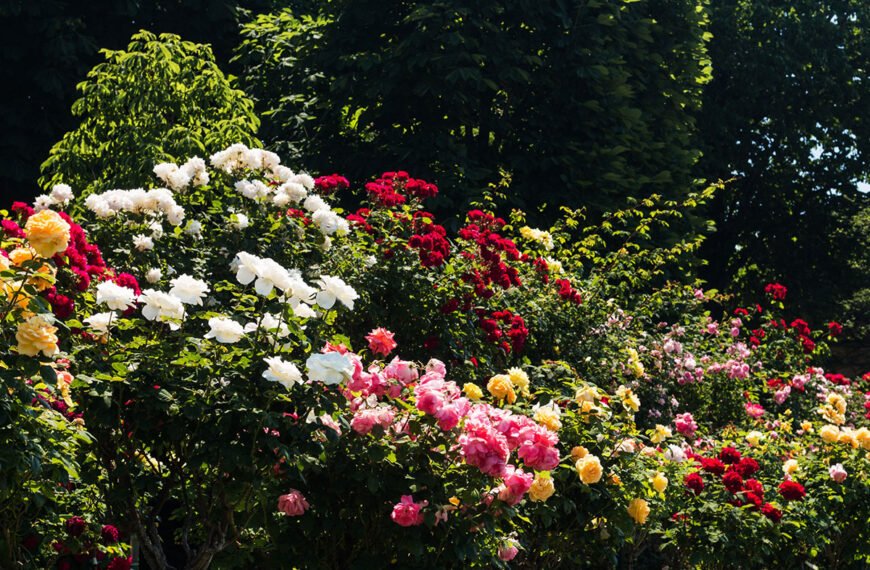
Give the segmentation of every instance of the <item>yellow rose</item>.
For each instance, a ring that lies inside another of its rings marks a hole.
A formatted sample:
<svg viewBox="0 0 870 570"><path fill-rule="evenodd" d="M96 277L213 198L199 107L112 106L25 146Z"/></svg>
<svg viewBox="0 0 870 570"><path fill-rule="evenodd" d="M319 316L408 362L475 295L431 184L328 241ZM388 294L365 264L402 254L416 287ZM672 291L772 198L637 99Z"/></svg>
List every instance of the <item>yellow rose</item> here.
<svg viewBox="0 0 870 570"><path fill-rule="evenodd" d="M634 498L629 504L627 509L630 516L639 524L643 524L646 522L647 518L650 513L650 509L646 500L638 498Z"/></svg>
<svg viewBox="0 0 870 570"><path fill-rule="evenodd" d="M32 246L40 256L48 258L67 249L70 236L70 225L55 211L47 209L31 216L25 224L25 235Z"/></svg>
<svg viewBox="0 0 870 570"><path fill-rule="evenodd" d="M627 411L634 413L638 411L640 404L639 398L634 394L632 389L622 385L617 390L615 394L622 402L623 408Z"/></svg>
<svg viewBox="0 0 870 570"><path fill-rule="evenodd" d="M870 450L870 430L864 427L862 427L855 431L855 438L865 450Z"/></svg>
<svg viewBox="0 0 870 570"><path fill-rule="evenodd" d="M651 437L651 441L656 444L659 444L667 438L672 436L672 430L668 427L660 424L656 424L655 431Z"/></svg>
<svg viewBox="0 0 870 570"><path fill-rule="evenodd" d="M839 438L839 428L833 425L826 425L819 429L819 435L825 442L830 443L836 442Z"/></svg>
<svg viewBox="0 0 870 570"><path fill-rule="evenodd" d="M793 475L799 468L798 462L794 459L788 459L783 465L782 469L785 474Z"/></svg>
<svg viewBox="0 0 870 570"><path fill-rule="evenodd" d="M529 395L529 389L530 381L528 376L522 369L514 367L508 370L508 375L513 385L523 394L527 396Z"/></svg>
<svg viewBox="0 0 870 570"><path fill-rule="evenodd" d="M620 486L622 484L621 480L617 474L613 473L608 476L608 481L607 479L608 484Z"/></svg>
<svg viewBox="0 0 870 570"><path fill-rule="evenodd" d="M19 247L9 253L9 261L16 266L21 266L25 262L34 259L36 255L36 251L29 247Z"/></svg>
<svg viewBox="0 0 870 570"><path fill-rule="evenodd" d="M533 419L541 425L554 432L557 432L561 427L561 423L560 419L561 415L561 411L555 403L551 401L551 404L544 406L537 406L533 407L534 413Z"/></svg>
<svg viewBox="0 0 870 570"><path fill-rule="evenodd" d="M58 339L55 333L58 329L50 325L43 319L38 316L33 316L20 324L16 333L17 347L19 353L31 356L36 356L40 351L47 357L51 357L59 351L57 344Z"/></svg>
<svg viewBox="0 0 870 570"><path fill-rule="evenodd" d="M807 421L803 421L801 424L801 428L804 432L809 433L813 433L813 427L811 422Z"/></svg>
<svg viewBox="0 0 870 570"><path fill-rule="evenodd" d="M596 483L600 481L603 471L599 458L593 455L586 455L580 459L575 463L575 467L582 482L588 484Z"/></svg>
<svg viewBox="0 0 870 570"><path fill-rule="evenodd" d="M14 306L24 311L27 309L31 296L24 290L22 281L11 282L0 281L0 289L7 298L8 301L14 304ZM28 316L32 316L31 312Z"/></svg>
<svg viewBox="0 0 870 570"><path fill-rule="evenodd" d="M571 457L575 460L581 459L589 454L585 447L581 446L574 446L571 451Z"/></svg>
<svg viewBox="0 0 870 570"><path fill-rule="evenodd" d="M480 387L475 384L471 383L467 383L463 385L463 390L467 398L471 400L478 400L483 397L483 393Z"/></svg>
<svg viewBox="0 0 870 570"><path fill-rule="evenodd" d="M840 443L847 444L855 448L859 447L859 442L855 439L854 434L851 430L843 430L839 435L838 440Z"/></svg>
<svg viewBox="0 0 870 570"><path fill-rule="evenodd" d="M842 396L837 393L832 392L828 395L827 400L828 403L834 406L839 414L845 414L846 408L846 404L845 400Z"/></svg>
<svg viewBox="0 0 870 570"><path fill-rule="evenodd" d="M545 502L550 497L554 494L555 490L553 480L548 476L538 475L534 480L528 492L529 494L529 498L533 501Z"/></svg>
<svg viewBox="0 0 870 570"><path fill-rule="evenodd" d="M582 388L577 390L575 396L575 400L579 406L584 402L594 403L598 397L597 390L592 387L586 386Z"/></svg>
<svg viewBox="0 0 870 570"><path fill-rule="evenodd" d="M667 488L669 480L663 473L658 472L652 480L653 486L657 492L662 493Z"/></svg>
<svg viewBox="0 0 870 570"><path fill-rule="evenodd" d="M28 284L34 285L39 291L43 291L51 287L53 285L49 281L37 275L34 275L27 280ZM56 276L56 269L52 266L48 264L44 264L38 271L37 273L49 275L53 278Z"/></svg>
<svg viewBox="0 0 870 570"><path fill-rule="evenodd" d="M501 400L506 399L509 404L513 404L516 400L516 396L513 385L508 375L494 375L489 381L487 385L487 390L495 397Z"/></svg>
<svg viewBox="0 0 870 570"><path fill-rule="evenodd" d="M57 388L68 407L73 407L74 404L71 398L70 390L70 386L73 380L73 376L69 372L63 371L56 371L57 379Z"/></svg>

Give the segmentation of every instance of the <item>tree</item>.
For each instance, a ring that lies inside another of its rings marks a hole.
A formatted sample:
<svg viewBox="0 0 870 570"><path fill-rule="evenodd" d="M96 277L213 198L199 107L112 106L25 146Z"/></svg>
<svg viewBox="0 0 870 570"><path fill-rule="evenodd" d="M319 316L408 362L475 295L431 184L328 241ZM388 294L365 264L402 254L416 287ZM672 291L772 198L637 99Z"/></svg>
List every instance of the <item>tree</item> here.
<svg viewBox="0 0 870 570"><path fill-rule="evenodd" d="M720 230L709 239L702 256L711 261L705 276L714 286L736 290L745 300L769 281L780 281L788 287L799 311L818 317L832 311L837 300L855 288L862 277L846 263L859 242L848 230L849 219L865 202L855 183L867 177L866 157L870 140L866 119L870 5L856 0L749 1L745 0L717 0L712 3L710 52L715 77L704 93L703 112L698 122L704 154L695 171L711 179L736 177L716 199L709 213Z"/></svg>
<svg viewBox="0 0 870 570"><path fill-rule="evenodd" d="M385 3L362 0L335 0L325 3L319 16L299 16L287 11L261 16L245 27L237 61L242 67L243 84L265 118L264 131L282 152L294 153L315 169L326 170L341 162L350 178L359 181L396 165L451 189L436 207L460 203L500 179L501 170L511 172L514 204L533 207L543 203L587 206L595 213L622 202L626 196L659 193L671 198L684 195L692 185L690 167L697 156L692 140L701 87L709 72L704 48L706 13L703 7L669 0L567 2L557 0L506 2L491 0L471 4L454 0Z"/></svg>
<svg viewBox="0 0 870 570"><path fill-rule="evenodd" d="M58 183L67 183L79 192L141 186L153 179L152 165L178 157L203 156L234 142L254 144L258 120L253 112L253 103L240 91L235 89L217 66L209 46L183 41L177 36L143 31L133 36L127 51L102 50L107 61L93 69L78 87L83 96L73 105L73 113L83 119L78 128L67 133L53 148L42 169L41 185L46 188Z"/></svg>

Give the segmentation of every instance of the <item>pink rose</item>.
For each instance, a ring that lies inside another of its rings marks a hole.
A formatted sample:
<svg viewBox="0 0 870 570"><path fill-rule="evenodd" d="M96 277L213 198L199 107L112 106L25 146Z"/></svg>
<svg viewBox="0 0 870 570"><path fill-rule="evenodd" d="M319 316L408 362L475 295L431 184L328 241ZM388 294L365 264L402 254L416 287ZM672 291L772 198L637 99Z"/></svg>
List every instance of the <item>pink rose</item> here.
<svg viewBox="0 0 870 570"><path fill-rule="evenodd" d="M401 526L406 527L420 525L423 521L423 516L421 512L422 508L428 505L428 501L423 501L419 503L414 503L412 495L402 495L401 502L395 505L391 514L392 520Z"/></svg>
<svg viewBox="0 0 870 570"><path fill-rule="evenodd" d="M278 509L289 516L299 516L303 515L305 511L309 509L309 505L307 501L300 491L291 488L289 493L279 497L278 505Z"/></svg>
<svg viewBox="0 0 870 570"><path fill-rule="evenodd" d="M842 464L836 464L831 466L829 470L830 475L833 480L839 483L843 482L847 478L847 473L844 468Z"/></svg>
<svg viewBox="0 0 870 570"><path fill-rule="evenodd" d="M698 427L690 412L676 415L675 425L678 432L688 437L692 437L695 433Z"/></svg>
<svg viewBox="0 0 870 570"><path fill-rule="evenodd" d="M369 343L369 348L373 354L381 354L386 357L391 351L397 347L397 344L394 340L394 333L391 332L383 328L376 328L369 333L365 338Z"/></svg>
<svg viewBox="0 0 870 570"><path fill-rule="evenodd" d="M389 379L395 379L406 385L412 382L418 378L419 374L413 362L399 360L399 357L395 357L384 370L384 376Z"/></svg>
<svg viewBox="0 0 870 570"><path fill-rule="evenodd" d="M516 556L518 552L518 548L514 545L511 544L510 546L501 547L498 552L499 558L504 561L510 561Z"/></svg>

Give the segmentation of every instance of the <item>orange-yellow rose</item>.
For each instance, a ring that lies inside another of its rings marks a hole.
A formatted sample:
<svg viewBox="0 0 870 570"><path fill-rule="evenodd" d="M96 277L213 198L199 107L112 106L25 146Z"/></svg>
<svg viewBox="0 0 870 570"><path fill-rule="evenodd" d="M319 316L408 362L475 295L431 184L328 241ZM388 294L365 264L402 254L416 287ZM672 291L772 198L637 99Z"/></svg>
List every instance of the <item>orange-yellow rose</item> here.
<svg viewBox="0 0 870 570"><path fill-rule="evenodd" d="M25 225L25 236L37 253L43 257L48 258L67 249L70 236L70 225L55 211L46 209L31 216Z"/></svg>
<svg viewBox="0 0 870 570"><path fill-rule="evenodd" d="M32 259L36 256L35 250L29 247L19 247L9 253L9 259L13 265L18 266L22 265L23 263Z"/></svg>
<svg viewBox="0 0 870 570"><path fill-rule="evenodd" d="M47 357L51 357L59 351L57 344L59 338L55 335L57 328L48 324L44 319L39 316L33 316L20 324L16 333L17 347L19 353L31 356L36 356L40 351Z"/></svg>
<svg viewBox="0 0 870 570"><path fill-rule="evenodd" d="M534 480L529 490L529 498L533 501L545 502L550 497L554 494L555 490L553 480L549 477L538 475Z"/></svg>
<svg viewBox="0 0 870 570"><path fill-rule="evenodd" d="M572 448L571 453L572 458L576 460L580 459L586 456L588 452L585 447L581 446L576 446Z"/></svg>
<svg viewBox="0 0 870 570"><path fill-rule="evenodd" d="M506 399L510 405L516 401L516 394L512 383L509 376L505 375L494 375L489 381L487 385L487 390L495 397L502 400Z"/></svg>
<svg viewBox="0 0 870 570"><path fill-rule="evenodd" d="M575 467L582 482L588 484L597 483L601 479L603 471L599 458L593 455L587 455L575 462Z"/></svg>
<svg viewBox="0 0 870 570"><path fill-rule="evenodd" d="M637 523L641 524L645 523L650 512L647 501L643 499L636 498L629 502L629 505L627 509L629 514Z"/></svg>

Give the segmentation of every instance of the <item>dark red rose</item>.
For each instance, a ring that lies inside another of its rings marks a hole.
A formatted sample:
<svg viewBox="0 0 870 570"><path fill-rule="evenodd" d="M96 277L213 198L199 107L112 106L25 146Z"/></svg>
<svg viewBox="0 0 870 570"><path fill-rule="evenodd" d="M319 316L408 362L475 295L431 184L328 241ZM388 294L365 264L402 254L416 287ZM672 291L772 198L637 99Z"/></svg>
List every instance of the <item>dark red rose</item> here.
<svg viewBox="0 0 870 570"><path fill-rule="evenodd" d="M728 446L730 447L724 447L720 452L718 456L719 459L722 463L730 465L739 462L741 459L741 454L735 448Z"/></svg>
<svg viewBox="0 0 870 570"><path fill-rule="evenodd" d="M779 485L779 492L783 498L789 501L802 501L806 493L804 487L795 481L785 481Z"/></svg>
<svg viewBox="0 0 870 570"><path fill-rule="evenodd" d="M686 487L692 491L697 495L703 491L705 485L701 476L696 472L686 475L685 482Z"/></svg>

